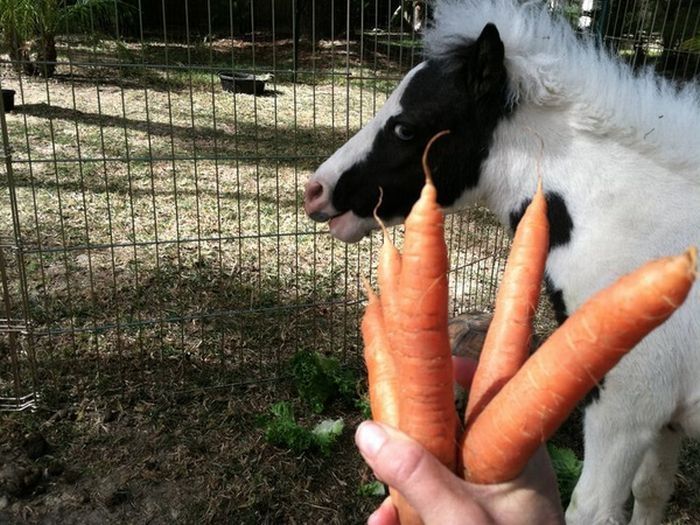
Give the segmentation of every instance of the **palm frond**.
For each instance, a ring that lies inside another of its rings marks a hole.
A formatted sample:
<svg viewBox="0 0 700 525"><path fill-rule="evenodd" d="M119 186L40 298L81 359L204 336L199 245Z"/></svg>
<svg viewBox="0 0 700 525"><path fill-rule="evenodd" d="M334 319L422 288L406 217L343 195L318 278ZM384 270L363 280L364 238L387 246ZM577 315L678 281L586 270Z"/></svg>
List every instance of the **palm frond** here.
<svg viewBox="0 0 700 525"><path fill-rule="evenodd" d="M104 24L112 22L128 11L130 7L122 2L113 0L78 0L73 3L64 7L60 12L59 27L63 30L68 28L72 31L90 31Z"/></svg>
<svg viewBox="0 0 700 525"><path fill-rule="evenodd" d="M36 2L33 0L0 0L0 31L4 43L11 39L18 39L22 41L26 40L32 36L36 14Z"/></svg>

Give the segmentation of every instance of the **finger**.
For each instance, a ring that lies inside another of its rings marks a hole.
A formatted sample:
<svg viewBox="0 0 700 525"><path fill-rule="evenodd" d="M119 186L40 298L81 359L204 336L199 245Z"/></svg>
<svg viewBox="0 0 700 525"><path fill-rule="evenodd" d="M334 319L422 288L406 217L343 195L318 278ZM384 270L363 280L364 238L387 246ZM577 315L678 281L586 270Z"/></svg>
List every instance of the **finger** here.
<svg viewBox="0 0 700 525"><path fill-rule="evenodd" d="M489 502L493 518L496 523L514 523L538 525L542 523L564 524L564 516L559 496L556 479L545 447L541 446L533 456L523 472L513 480L503 483L487 485L481 485L465 482L469 492L473 497L482 502ZM523 514L523 508L537 509L536 513L532 515Z"/></svg>
<svg viewBox="0 0 700 525"><path fill-rule="evenodd" d="M371 422L364 422L358 428L356 435L356 443L365 460L379 478L397 490L423 518L429 513L434 516L437 509L443 509L446 514L461 506L463 510L466 503L460 480L434 457L416 442L405 435L391 428ZM474 510L480 513L480 509L474 505Z"/></svg>
<svg viewBox="0 0 700 525"><path fill-rule="evenodd" d="M468 392L470 388L477 365L477 361L467 357L457 356L453 356L452 358L454 378L457 383Z"/></svg>
<svg viewBox="0 0 700 525"><path fill-rule="evenodd" d="M399 525L399 520L397 511L392 502L390 497L387 497L368 519L367 525Z"/></svg>

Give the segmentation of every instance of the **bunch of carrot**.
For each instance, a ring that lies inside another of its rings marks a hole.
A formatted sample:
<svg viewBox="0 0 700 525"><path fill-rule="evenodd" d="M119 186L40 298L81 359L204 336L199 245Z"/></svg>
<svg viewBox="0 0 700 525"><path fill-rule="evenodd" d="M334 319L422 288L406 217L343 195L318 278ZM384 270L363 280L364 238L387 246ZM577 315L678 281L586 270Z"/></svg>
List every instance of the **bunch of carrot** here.
<svg viewBox="0 0 700 525"><path fill-rule="evenodd" d="M549 242L547 210L541 182L515 233L502 282L497 295L495 310L471 388L462 435L458 436L460 426L454 409L452 362L447 328L448 314L447 250L444 239L444 217L438 204L427 161L431 144L448 131L437 134L427 145L422 160L427 181L405 224L404 254L400 254L386 233L378 264L379 297L367 286L369 300L362 323L371 407L374 420L399 428L417 440L451 470L476 483L497 483L511 480L520 474L536 449L553 434L577 404L628 351L665 320L683 303L695 279L697 252L693 247L680 255L651 261L598 293L570 316L531 357L528 352ZM402 525L420 523L420 519L397 492L392 490L392 502L397 506Z"/></svg>

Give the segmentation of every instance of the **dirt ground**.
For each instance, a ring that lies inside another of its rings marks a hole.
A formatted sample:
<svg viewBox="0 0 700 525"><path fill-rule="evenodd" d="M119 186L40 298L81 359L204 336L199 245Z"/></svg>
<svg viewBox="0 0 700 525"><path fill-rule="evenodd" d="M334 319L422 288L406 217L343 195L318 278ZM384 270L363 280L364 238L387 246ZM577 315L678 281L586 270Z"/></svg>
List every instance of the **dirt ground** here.
<svg viewBox="0 0 700 525"><path fill-rule="evenodd" d="M264 381L240 379L257 377L261 370L223 367L217 364L176 359L162 362L101 362L93 383L76 386L70 370L56 370L66 379L57 390L44 393L50 400L43 409L31 414L2 414L0 421L4 439L0 440L0 523L19 524L302 523L362 524L382 498L364 494L361 488L374 479L353 445L353 430L363 417L357 407L335 402L323 415L313 414L300 400L290 380ZM310 426L325 418L344 418L345 430L329 458L315 453L297 454L267 443L261 419L272 404L282 400L290 401L301 424ZM668 524L700 524L697 484L700 474L697 446L687 446L683 456L676 491L668 510ZM575 415L553 440L581 454L579 415ZM159 380L153 384L142 380L157 370ZM108 395L124 382L124 377L130 378L119 395ZM83 362L83 375L94 363Z"/></svg>
<svg viewBox="0 0 700 525"><path fill-rule="evenodd" d="M304 411L288 381L239 383L212 391L207 387L224 374L240 378L242 372L176 363L170 371L174 389L157 390L149 387L134 387L128 395L108 399L98 398L86 389L82 399L68 386L55 407L32 414L2 415L3 438L0 445L0 523L34 524L177 523L362 523L381 498L359 495L360 487L373 478L354 448L351 432L361 419L358 409L336 406L320 417ZM298 410L300 422L312 424L322 418L344 418L346 428L331 457L297 455L266 443L260 418L273 402L289 399ZM199 385L189 390L176 390L185 383Z"/></svg>

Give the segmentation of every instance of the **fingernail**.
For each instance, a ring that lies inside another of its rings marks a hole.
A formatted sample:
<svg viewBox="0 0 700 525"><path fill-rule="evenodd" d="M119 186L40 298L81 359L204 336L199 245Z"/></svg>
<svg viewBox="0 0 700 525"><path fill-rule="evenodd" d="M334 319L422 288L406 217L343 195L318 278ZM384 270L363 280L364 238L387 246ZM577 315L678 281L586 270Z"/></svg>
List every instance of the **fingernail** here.
<svg viewBox="0 0 700 525"><path fill-rule="evenodd" d="M384 430L378 425L370 421L366 421L361 423L356 432L355 440L358 447L363 455L374 457L379 450L387 440L388 436Z"/></svg>

